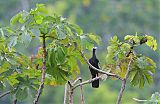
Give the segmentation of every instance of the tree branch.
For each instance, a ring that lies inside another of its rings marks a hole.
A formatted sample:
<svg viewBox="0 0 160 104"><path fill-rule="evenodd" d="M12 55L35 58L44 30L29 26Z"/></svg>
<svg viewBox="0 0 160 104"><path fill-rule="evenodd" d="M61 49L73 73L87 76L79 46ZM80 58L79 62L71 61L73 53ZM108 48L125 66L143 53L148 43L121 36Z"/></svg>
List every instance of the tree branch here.
<svg viewBox="0 0 160 104"><path fill-rule="evenodd" d="M132 99L138 102L147 102L149 100L142 100L135 98Z"/></svg>
<svg viewBox="0 0 160 104"><path fill-rule="evenodd" d="M67 97L68 89L68 84L66 82L65 86L64 97L64 103L62 104L66 104Z"/></svg>
<svg viewBox="0 0 160 104"><path fill-rule="evenodd" d="M85 104L83 92L83 86L81 84L80 86L81 98L82 104ZM82 79L78 79L80 80L80 83L82 83Z"/></svg>
<svg viewBox="0 0 160 104"><path fill-rule="evenodd" d="M116 104L120 104L123 93L125 89L127 79L129 76L129 74L130 72L132 59L130 59L127 69L127 72L124 79L122 81L121 89L120 89L118 97Z"/></svg>
<svg viewBox="0 0 160 104"><path fill-rule="evenodd" d="M33 103L33 104L37 104L40 96L43 90L44 86L45 77L46 65L46 58L47 54L46 49L45 39L45 35L44 33L42 39L43 37L43 64L41 78L41 82L38 90L34 100Z"/></svg>
<svg viewBox="0 0 160 104"><path fill-rule="evenodd" d="M68 99L69 103L69 104L73 104L73 84L69 81L68 80L69 89L68 93L69 92L68 96L69 95Z"/></svg>
<svg viewBox="0 0 160 104"><path fill-rule="evenodd" d="M1 98L11 93L11 92L16 90L16 88L12 89L14 90L7 91L0 95L0 99Z"/></svg>
<svg viewBox="0 0 160 104"><path fill-rule="evenodd" d="M0 99L1 98L11 93L11 91L8 91L0 95Z"/></svg>
<svg viewBox="0 0 160 104"><path fill-rule="evenodd" d="M17 100L16 97L13 101L13 104L17 104Z"/></svg>
<svg viewBox="0 0 160 104"><path fill-rule="evenodd" d="M110 76L118 78L120 80L124 80L115 74L110 73L96 68L90 64L87 58L85 57L83 52L81 51L79 51L81 55L84 59L87 64L93 69L99 72L99 73L106 74L108 76Z"/></svg>
<svg viewBox="0 0 160 104"><path fill-rule="evenodd" d="M82 82L74 86L73 85L73 90L78 87L82 85L88 84L91 83L96 80L101 78L101 76L97 76L99 77L96 77L92 79Z"/></svg>

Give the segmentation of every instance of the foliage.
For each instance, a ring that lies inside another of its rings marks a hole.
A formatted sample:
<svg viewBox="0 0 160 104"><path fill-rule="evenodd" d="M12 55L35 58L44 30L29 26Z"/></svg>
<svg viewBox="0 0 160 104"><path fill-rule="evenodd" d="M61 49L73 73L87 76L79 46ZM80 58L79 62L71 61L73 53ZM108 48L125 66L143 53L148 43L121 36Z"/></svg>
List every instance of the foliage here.
<svg viewBox="0 0 160 104"><path fill-rule="evenodd" d="M143 88L146 81L150 84L153 82L153 78L152 76L155 71L156 65L154 61L148 57L145 56L141 54L137 54L134 49L136 47L138 47L144 43L150 47L152 48L150 49L156 50L157 48L157 44L155 39L151 36L139 36L136 34L135 36L131 35L126 35L124 38L125 42L120 42L122 41L118 40L117 36L115 36L110 40L110 44L107 48L106 63L105 67L104 68L109 70L109 71L118 75L122 78L124 78L128 69L129 60L132 59L134 59L133 60L130 73L129 75L130 77L130 81L133 86L139 85L140 88Z"/></svg>
<svg viewBox="0 0 160 104"><path fill-rule="evenodd" d="M37 4L35 9L31 9L29 12L23 11L20 12L11 18L10 22L11 26L9 27L5 27L0 29L1 34L0 39L0 89L3 91L8 83L12 91L12 95L16 96L16 98L20 101L24 100L28 95L28 91L34 96L38 86L41 73L42 63L42 59L44 55L44 49L40 46L37 55L29 57L24 54L17 51L16 45L20 43L27 48L32 40L35 38L38 38L42 47L42 39L44 35L47 42L46 50L47 48L47 64L46 77L45 84L54 86L59 85L63 85L67 80L71 79L75 79L80 73L77 60L83 64L84 62L79 52L80 50L84 49L91 50L95 43L99 45L100 43L100 38L94 34L85 34L82 29L78 26L70 23L64 18L55 14L53 15L48 15L48 12L44 5L45 4ZM130 80L132 85L138 85L142 88L147 80L150 85L153 81L152 74L155 73L156 66L153 60L143 55L139 54L135 52L134 48L139 46L145 43L148 46L155 51L157 48L157 44L155 39L151 36L126 35L124 38L125 42L120 41L116 35L110 41L110 45L107 47L106 62L104 69L106 69L113 73L114 73L123 78L125 77L128 66L129 61L132 57L133 61L132 66L131 65ZM86 6L90 4L87 2Z"/></svg>
<svg viewBox="0 0 160 104"><path fill-rule="evenodd" d="M158 92L154 92L156 93L152 94L151 99L147 101L147 104L160 104L160 93Z"/></svg>
<svg viewBox="0 0 160 104"><path fill-rule="evenodd" d="M7 83L11 86L11 90L13 90L13 95L15 94L16 98L20 101L24 100L28 95L28 90L34 96L36 90L39 84L39 80L40 78L42 65L43 51L42 47L39 47L37 55L29 57L24 54L17 51L15 46L20 43L23 46L27 48L29 45L32 39L37 38L39 39L42 46L42 39L44 35L47 43L46 50L47 48L47 69L46 80L45 84L54 86L64 84L67 80L75 78L79 73L79 69L78 65L77 60L80 60L83 64L83 60L80 55L79 50L84 49L91 49L94 43L95 42L100 43L96 35L88 34L83 33L82 29L78 26L70 23L64 18L55 14L53 15L48 15L44 4L37 4L35 9L31 9L29 12L23 11L20 12L11 18L10 22L11 26L7 27L1 28L0 53L1 58L0 63L0 78L1 82L0 87L1 89L5 89L5 84Z"/></svg>

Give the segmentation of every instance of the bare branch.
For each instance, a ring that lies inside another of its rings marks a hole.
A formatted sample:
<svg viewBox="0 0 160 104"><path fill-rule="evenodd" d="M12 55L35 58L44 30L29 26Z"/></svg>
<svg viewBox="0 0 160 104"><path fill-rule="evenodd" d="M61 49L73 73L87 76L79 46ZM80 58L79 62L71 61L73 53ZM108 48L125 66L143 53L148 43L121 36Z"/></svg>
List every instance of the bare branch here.
<svg viewBox="0 0 160 104"><path fill-rule="evenodd" d="M8 91L0 95L0 99L1 98L11 93L11 91Z"/></svg>
<svg viewBox="0 0 160 104"><path fill-rule="evenodd" d="M17 100L16 97L13 101L13 104L17 104Z"/></svg>
<svg viewBox="0 0 160 104"><path fill-rule="evenodd" d="M64 97L64 103L62 104L66 104L67 97L68 89L68 84L66 82L65 86Z"/></svg>
<svg viewBox="0 0 160 104"><path fill-rule="evenodd" d="M71 84L74 85L80 80L83 80L81 79L83 78L79 77Z"/></svg>
<svg viewBox="0 0 160 104"><path fill-rule="evenodd" d="M68 93L69 92L68 96L69 94L68 101L69 99L69 104L73 104L73 86L71 82L69 81L68 80L69 89Z"/></svg>
<svg viewBox="0 0 160 104"><path fill-rule="evenodd" d="M142 100L135 98L132 99L138 102L147 102L149 100Z"/></svg>
<svg viewBox="0 0 160 104"><path fill-rule="evenodd" d="M79 51L81 55L84 59L87 64L93 69L99 72L99 73L106 74L106 75L118 78L120 80L124 80L115 74L111 73L98 69L91 65L86 57L85 57L83 52L81 51Z"/></svg>
<svg viewBox="0 0 160 104"><path fill-rule="evenodd" d="M0 95L0 99L1 98L9 94L13 91L17 89L15 87L13 90L7 91Z"/></svg>
<svg viewBox="0 0 160 104"><path fill-rule="evenodd" d="M127 69L127 72L124 79L122 81L121 89L120 89L118 97L116 104L120 104L123 93L125 89L127 79L129 76L130 71L131 69L131 65L132 59L130 59Z"/></svg>
<svg viewBox="0 0 160 104"><path fill-rule="evenodd" d="M33 104L37 104L40 96L43 90L44 86L45 77L46 65L46 58L47 54L46 49L45 39L45 35L44 33L42 39L43 37L43 64L41 78L41 82L38 90L33 102Z"/></svg>
<svg viewBox="0 0 160 104"><path fill-rule="evenodd" d="M78 84L73 87L73 90L78 87L82 85L88 84L91 83L96 80L101 78L101 76L97 76L99 77L96 77L92 79L82 82Z"/></svg>
<svg viewBox="0 0 160 104"><path fill-rule="evenodd" d="M81 98L82 104L85 104L83 92L83 86L81 84L80 86ZM82 83L82 79L80 79L80 83Z"/></svg>

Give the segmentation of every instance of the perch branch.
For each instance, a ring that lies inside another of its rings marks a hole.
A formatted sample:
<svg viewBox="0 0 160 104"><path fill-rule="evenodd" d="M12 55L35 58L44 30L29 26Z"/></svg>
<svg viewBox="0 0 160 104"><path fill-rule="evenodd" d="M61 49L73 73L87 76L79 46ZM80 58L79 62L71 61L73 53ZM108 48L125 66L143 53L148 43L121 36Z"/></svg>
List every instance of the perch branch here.
<svg viewBox="0 0 160 104"><path fill-rule="evenodd" d="M97 76L99 77L96 77L92 79L82 82L78 84L73 87L73 90L78 87L82 85L88 84L91 83L96 80L101 78L101 76Z"/></svg>
<svg viewBox="0 0 160 104"><path fill-rule="evenodd" d="M89 63L88 59L87 59L82 51L79 51L81 55L84 59L87 64L93 69L99 72L99 73L106 74L108 76L110 76L118 78L120 80L124 80L115 74L110 73L96 68Z"/></svg>
<svg viewBox="0 0 160 104"><path fill-rule="evenodd" d="M40 96L43 90L44 86L45 77L46 65L46 58L47 54L46 49L45 39L45 35L44 33L42 39L43 37L43 64L41 78L41 82L38 90L34 100L33 103L33 104L37 104Z"/></svg>
<svg viewBox="0 0 160 104"><path fill-rule="evenodd" d="M123 93L125 89L127 79L129 76L129 71L130 73L132 59L130 59L127 69L127 72L124 79L122 81L121 89L120 89L118 97L116 104L120 104Z"/></svg>

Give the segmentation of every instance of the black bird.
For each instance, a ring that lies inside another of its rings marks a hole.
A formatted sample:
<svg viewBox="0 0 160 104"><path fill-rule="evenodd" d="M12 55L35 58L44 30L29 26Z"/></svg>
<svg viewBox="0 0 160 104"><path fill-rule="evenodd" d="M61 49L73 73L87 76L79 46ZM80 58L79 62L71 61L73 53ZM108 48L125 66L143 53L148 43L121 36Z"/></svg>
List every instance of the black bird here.
<svg viewBox="0 0 160 104"><path fill-rule="evenodd" d="M92 58L89 59L89 63L96 68L99 69L98 62L99 64L99 61L96 57L95 50L96 52L97 47L94 47L93 49L93 53ZM92 79L96 77L97 75L98 77L98 71L97 71L93 69L89 66L90 71L92 75ZM94 88L98 88L99 86L99 79L92 82L92 87Z"/></svg>

